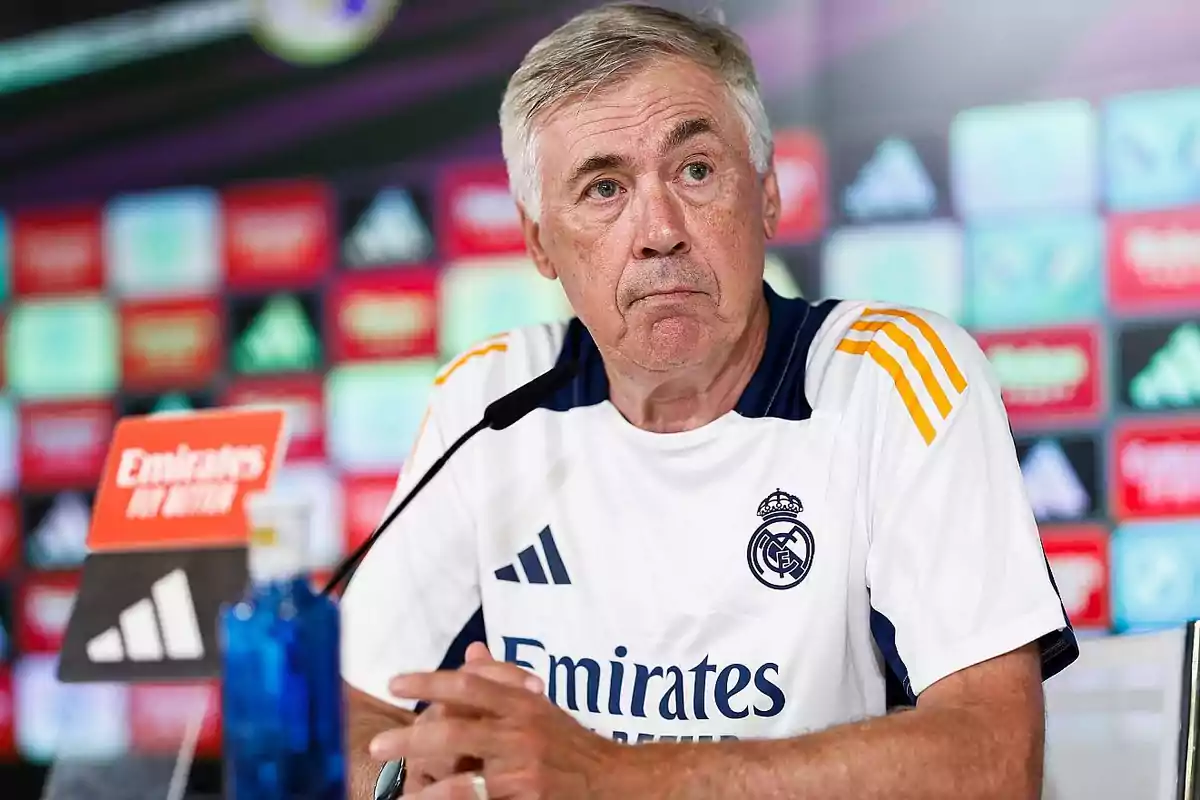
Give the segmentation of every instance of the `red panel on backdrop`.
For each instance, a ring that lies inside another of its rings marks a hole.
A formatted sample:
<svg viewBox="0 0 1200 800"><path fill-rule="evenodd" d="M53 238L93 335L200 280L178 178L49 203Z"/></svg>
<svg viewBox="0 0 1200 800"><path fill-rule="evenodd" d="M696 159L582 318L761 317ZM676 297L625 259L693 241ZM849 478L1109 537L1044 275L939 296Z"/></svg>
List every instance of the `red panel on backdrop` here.
<svg viewBox="0 0 1200 800"><path fill-rule="evenodd" d="M13 692L12 672L8 667L0 666L0 759L7 760L13 759L16 755L15 742L15 700Z"/></svg>
<svg viewBox="0 0 1200 800"><path fill-rule="evenodd" d="M165 755L177 753L194 709L203 702L205 711L197 743L197 756L201 758L219 758L221 754L221 696L218 683L150 684L137 684L130 687L130 713L131 745L134 752L142 754Z"/></svg>
<svg viewBox="0 0 1200 800"><path fill-rule="evenodd" d="M478 165L465 165L449 169L443 174L438 194L438 227L447 258L520 254L526 251L516 203L509 190L506 170L503 163Z"/></svg>
<svg viewBox="0 0 1200 800"><path fill-rule="evenodd" d="M20 469L23 488L90 488L99 479L116 419L112 403L107 401L26 403L19 407L20 429Z"/></svg>
<svg viewBox="0 0 1200 800"><path fill-rule="evenodd" d="M15 295L56 294L100 291L104 287L101 223L101 209L92 207L17 213L13 219L12 236L12 284Z"/></svg>
<svg viewBox="0 0 1200 800"><path fill-rule="evenodd" d="M348 475L343 478L344 509L345 519L344 529L346 538L345 552L350 553L367 539L378 524L382 521L397 484L397 475Z"/></svg>
<svg viewBox="0 0 1200 800"><path fill-rule="evenodd" d="M334 256L334 226L332 220L332 197L328 187L318 182L296 181L263 184L229 189L223 193L224 245L228 285L238 288L262 288L312 284L331 267Z"/></svg>
<svg viewBox="0 0 1200 800"><path fill-rule="evenodd" d="M18 649L24 654L37 653L56 653L60 650L67 625L79 588L79 574L74 572L58 573L34 573L26 575L18 590L15 626Z"/></svg>
<svg viewBox="0 0 1200 800"><path fill-rule="evenodd" d="M1100 330L1097 326L1080 326L975 334L975 338L993 365L999 378L1005 405L1014 428L1095 419L1103 409L1103 374L1100 345Z"/></svg>
<svg viewBox="0 0 1200 800"><path fill-rule="evenodd" d="M824 229L828 188L828 168L824 143L815 132L803 129L780 131L775 138L775 163L781 198L781 214L775 244L802 244L816 239Z"/></svg>
<svg viewBox="0 0 1200 800"><path fill-rule="evenodd" d="M124 303L121 309L122 381L127 388L138 390L199 388L208 384L221 367L223 318L221 304L215 299Z"/></svg>
<svg viewBox="0 0 1200 800"><path fill-rule="evenodd" d="M21 545L22 541L16 501L11 497L0 497L0 579L19 566L22 558Z"/></svg>
<svg viewBox="0 0 1200 800"><path fill-rule="evenodd" d="M1107 530L1097 525L1043 526L1042 541L1059 593L1072 625L1078 628L1107 628L1111 625L1110 592L1109 534Z"/></svg>
<svg viewBox="0 0 1200 800"><path fill-rule="evenodd" d="M1119 311L1129 312L1200 308L1200 207L1132 214L1113 214L1108 219L1109 296L1113 307Z"/></svg>
<svg viewBox="0 0 1200 800"><path fill-rule="evenodd" d="M323 385L321 375L305 375L239 379L232 382L221 399L222 406L239 406L262 405L282 406L286 409L290 436L286 457L287 461L323 459L325 455L325 421Z"/></svg>
<svg viewBox="0 0 1200 800"><path fill-rule="evenodd" d="M331 336L331 356L334 361L374 360L437 355L438 309L437 298L438 272L432 269L406 270L382 274L347 275L337 282L326 302L327 328Z"/></svg>
<svg viewBox="0 0 1200 800"><path fill-rule="evenodd" d="M1191 417L1119 422L1111 440L1113 449L1109 459L1112 483L1113 513L1119 519L1200 516L1200 417Z"/></svg>

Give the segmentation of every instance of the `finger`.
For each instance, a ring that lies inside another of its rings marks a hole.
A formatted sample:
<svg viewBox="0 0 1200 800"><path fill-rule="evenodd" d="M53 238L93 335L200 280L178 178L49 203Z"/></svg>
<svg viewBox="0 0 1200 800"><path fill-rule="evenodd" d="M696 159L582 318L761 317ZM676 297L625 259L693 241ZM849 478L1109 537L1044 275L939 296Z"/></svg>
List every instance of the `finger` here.
<svg viewBox="0 0 1200 800"><path fill-rule="evenodd" d="M543 692L544 684L538 676L522 668L510 663L493 661L476 661L465 663L461 670L515 688L523 688L538 694Z"/></svg>
<svg viewBox="0 0 1200 800"><path fill-rule="evenodd" d="M396 697L434 703L442 703L458 713L479 713L500 716L513 716L535 697L527 690L514 688L462 670L406 674L393 678L388 688Z"/></svg>
<svg viewBox="0 0 1200 800"><path fill-rule="evenodd" d="M422 790L433 785L442 778L435 779L425 772L418 772L406 767L408 770L405 777L401 796L406 798L416 795Z"/></svg>
<svg viewBox="0 0 1200 800"><path fill-rule="evenodd" d="M475 788L474 777L480 774L484 777L488 797L492 800L505 800L520 796L523 789L523 783L517 774L485 770L480 773L466 773L455 775L416 792L413 796L416 800L478 800L479 796Z"/></svg>
<svg viewBox="0 0 1200 800"><path fill-rule="evenodd" d="M483 762L478 759L446 759L436 766L426 760L407 761L408 772L404 784L406 796L413 794L419 790L431 786L456 774L479 771L483 768Z"/></svg>
<svg viewBox="0 0 1200 800"><path fill-rule="evenodd" d="M486 644L482 642L473 642L467 648L465 654L465 662L469 664L482 661L487 662L495 661L490 652Z"/></svg>
<svg viewBox="0 0 1200 800"><path fill-rule="evenodd" d="M373 759L380 761L394 761L402 758L435 765L448 760L455 763L459 758L472 757L482 759L495 753L496 732L492 723L480 720L447 719L424 724L391 729L374 736L369 745L369 751Z"/></svg>

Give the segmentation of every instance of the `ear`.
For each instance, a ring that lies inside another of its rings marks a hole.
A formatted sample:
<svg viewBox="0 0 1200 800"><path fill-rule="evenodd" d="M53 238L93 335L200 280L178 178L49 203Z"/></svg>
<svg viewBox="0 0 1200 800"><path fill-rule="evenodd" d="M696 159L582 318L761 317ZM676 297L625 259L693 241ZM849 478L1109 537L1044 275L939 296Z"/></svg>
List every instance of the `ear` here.
<svg viewBox="0 0 1200 800"><path fill-rule="evenodd" d="M781 213L781 200L777 177L773 164L763 178L763 220L765 237L769 240L775 237Z"/></svg>
<svg viewBox="0 0 1200 800"><path fill-rule="evenodd" d="M523 235L527 249L537 270L542 276L552 280L557 279L557 272L546 253L540 241L540 226L538 222L530 218L523 205L518 204L518 208Z"/></svg>

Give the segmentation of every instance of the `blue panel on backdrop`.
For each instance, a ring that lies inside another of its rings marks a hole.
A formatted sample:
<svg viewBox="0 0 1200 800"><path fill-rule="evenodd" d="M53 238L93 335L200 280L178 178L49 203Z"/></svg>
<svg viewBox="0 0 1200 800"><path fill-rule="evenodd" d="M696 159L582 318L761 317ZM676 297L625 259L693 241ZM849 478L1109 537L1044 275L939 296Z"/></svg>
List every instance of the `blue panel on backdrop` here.
<svg viewBox="0 0 1200 800"><path fill-rule="evenodd" d="M1200 87L1168 91L1139 93L1113 98L1104 107L1104 147L1105 198L1111 210L1135 211L1174 207L1200 202Z"/></svg>
<svg viewBox="0 0 1200 800"><path fill-rule="evenodd" d="M967 321L970 326L982 329L1051 325L1093 319L1102 315L1105 299L1103 272L1103 234L1101 221L1093 215L1074 215L1062 217L1005 218L1001 221L973 223L967 227L965 248L968 273Z"/></svg>
<svg viewBox="0 0 1200 800"><path fill-rule="evenodd" d="M1200 617L1200 519L1157 523L1141 523L1124 525L1114 532L1111 544L1113 587L1113 622L1118 631L1146 630L1180 624Z"/></svg>
<svg viewBox="0 0 1200 800"><path fill-rule="evenodd" d="M957 212L968 220L988 215L1049 211L1085 211L1094 207L1098 194L1098 135L1095 115L1089 103L1082 100L1063 100L999 107L980 107L961 112L952 123L950 139L952 195Z"/></svg>

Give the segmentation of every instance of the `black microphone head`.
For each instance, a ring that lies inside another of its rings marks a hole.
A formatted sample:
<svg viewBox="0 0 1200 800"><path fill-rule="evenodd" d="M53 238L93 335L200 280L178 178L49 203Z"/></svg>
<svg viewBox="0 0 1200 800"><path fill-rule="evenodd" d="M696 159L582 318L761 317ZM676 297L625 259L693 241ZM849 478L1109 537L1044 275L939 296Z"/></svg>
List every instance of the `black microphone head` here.
<svg viewBox="0 0 1200 800"><path fill-rule="evenodd" d="M541 375L491 403L484 412L483 419L493 430L503 430L514 424L536 408L552 394L569 383L578 374L578 364L574 361L564 361Z"/></svg>

